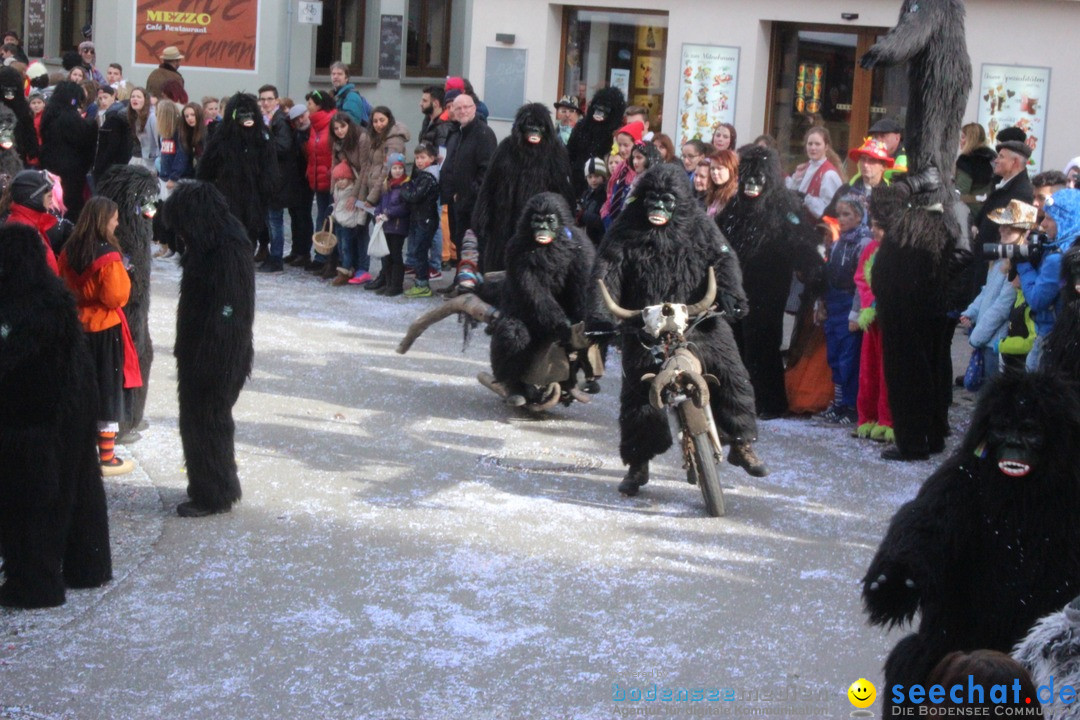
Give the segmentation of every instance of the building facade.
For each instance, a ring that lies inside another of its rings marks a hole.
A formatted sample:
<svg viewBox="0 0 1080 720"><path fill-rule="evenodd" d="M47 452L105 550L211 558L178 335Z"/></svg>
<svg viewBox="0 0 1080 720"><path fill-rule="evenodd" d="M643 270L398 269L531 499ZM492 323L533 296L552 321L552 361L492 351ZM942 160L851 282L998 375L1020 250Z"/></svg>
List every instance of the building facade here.
<svg viewBox="0 0 1080 720"><path fill-rule="evenodd" d="M829 127L838 150L858 144L874 120L887 116L904 122L908 82L902 69L860 70L856 59L897 20L901 0L668 0L660 6L652 0L591 0L587 6L535 0L322 0L320 24L311 24L314 3L290 0L1 0L0 13L8 27L21 28L30 50L37 41L50 57L76 45L84 25L92 23L100 63L121 62L128 78L140 84L152 69L162 47L176 44L187 57L182 68L191 97L226 95L270 82L293 99L329 84L328 64L340 59L350 64L354 83L373 105L386 105L415 132L421 122L418 101L423 86L442 83L447 74L467 76L491 111L490 123L500 137L506 134L514 109L524 101L552 102L566 93L586 100L600 87L613 83L624 88L630 102L651 108L654 127L677 140L709 135L716 122L732 122L742 144L765 132L777 137L789 165L800 159L804 129L819 121ZM997 128L1020 122L1034 137L1036 167L1060 168L1080 151L1075 119L1080 116L1080 93L1072 83L1073 31L1080 26L1080 0L967 0L968 47L975 75L964 121L982 121L993 136Z"/></svg>

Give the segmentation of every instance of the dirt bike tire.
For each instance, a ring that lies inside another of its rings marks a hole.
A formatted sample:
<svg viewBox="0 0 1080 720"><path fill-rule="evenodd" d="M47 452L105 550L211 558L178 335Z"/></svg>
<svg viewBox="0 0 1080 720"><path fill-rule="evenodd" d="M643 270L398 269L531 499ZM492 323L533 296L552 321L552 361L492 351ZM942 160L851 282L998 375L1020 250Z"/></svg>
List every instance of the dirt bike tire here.
<svg viewBox="0 0 1080 720"><path fill-rule="evenodd" d="M711 440L708 433L700 433L692 437L693 460L696 471L697 484L701 490L707 511L711 517L721 517L725 515L726 509Z"/></svg>

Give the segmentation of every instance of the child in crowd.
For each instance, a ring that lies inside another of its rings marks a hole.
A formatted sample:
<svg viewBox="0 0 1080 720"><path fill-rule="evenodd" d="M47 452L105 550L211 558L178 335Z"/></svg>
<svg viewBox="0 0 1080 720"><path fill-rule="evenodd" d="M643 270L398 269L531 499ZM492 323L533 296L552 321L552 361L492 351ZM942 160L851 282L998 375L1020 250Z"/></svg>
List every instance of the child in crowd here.
<svg viewBox="0 0 1080 720"><path fill-rule="evenodd" d="M828 361L833 374L834 402L819 418L831 424L854 425L858 419L856 408L859 378L860 333L851 331L851 323L858 321L858 315L852 312L855 292L855 273L859 259L871 239L862 199L856 196L849 196L837 203L837 219L840 231L839 237L830 250L826 265L828 288L823 299L819 299L815 314L817 320L824 323Z"/></svg>
<svg viewBox="0 0 1080 720"><path fill-rule="evenodd" d="M138 359L122 308L128 302L131 285L115 232L118 222L118 206L110 199L98 196L87 201L58 261L61 278L75 296L81 321L94 357L98 384L99 454L103 474L109 476L132 472L134 465L115 456L114 445L123 411L124 388L141 387L142 381Z"/></svg>
<svg viewBox="0 0 1080 720"><path fill-rule="evenodd" d="M586 233L592 242L598 246L603 238L605 232L600 214L601 209L606 201L606 182L609 176L608 169L603 158L593 158L586 161L584 169L588 187L581 197L578 202L576 217L577 224L585 229Z"/></svg>
<svg viewBox="0 0 1080 720"><path fill-rule="evenodd" d="M409 221L408 252L414 263L415 285L404 293L407 298L431 297L432 293L429 284L430 262L429 258L433 239L439 223L439 170L437 149L429 143L421 142L414 151L414 170L409 182L401 184L401 196L410 209Z"/></svg>
<svg viewBox="0 0 1080 720"><path fill-rule="evenodd" d="M386 279L386 285L375 292L388 296L397 296L403 293L404 268L403 257L403 247L409 229L410 209L402 195L402 185L408 181L405 171L405 159L402 153L391 153L387 159L389 173L375 213L375 220L383 222L383 229L389 249L389 254L384 259L383 273Z"/></svg>
<svg viewBox="0 0 1080 720"><path fill-rule="evenodd" d="M331 171L331 183L333 198L333 206L332 215L338 240L338 248L341 265L337 267L337 273L331 282L331 286L344 286L351 281L362 272L357 270L361 248L359 246L359 227L366 219L366 213L356 197L355 175L349 162L342 158L334 166Z"/></svg>
<svg viewBox="0 0 1080 720"><path fill-rule="evenodd" d="M1017 291L1010 279L1011 261L1007 259L998 259L992 263L985 283L976 298L961 315L959 321L962 326L970 331L969 342L975 352L982 354L983 376L988 380L1000 372L998 358L1000 341L1005 338L1009 327L1009 319L1016 300ZM1038 210L1035 206L1013 199L1006 207L997 209L989 214L988 219L1000 226L1000 244L1013 245L1020 243L1028 231L1036 227Z"/></svg>
<svg viewBox="0 0 1080 720"><path fill-rule="evenodd" d="M608 196L601 211L601 215L605 229L609 228L621 212L637 175L630 157L634 146L642 143L643 123L638 120L627 124L615 131L614 136L621 162L617 169L613 171L608 183Z"/></svg>
<svg viewBox="0 0 1080 720"><path fill-rule="evenodd" d="M45 107L45 98L43 94L40 90L34 89L28 97L28 103L32 114L34 126L39 146L42 142L41 127L42 114ZM36 157L29 159L29 165L36 166L40 164L40 160Z"/></svg>
<svg viewBox="0 0 1080 720"><path fill-rule="evenodd" d="M871 286L873 266L889 220L900 207L899 199L895 195L878 193L871 195L869 210L871 221L871 239L860 255L855 275L857 319L848 327L852 332L863 331L859 364L857 405L858 424L853 436L880 442L896 442L884 374L881 328L876 319L876 301Z"/></svg>

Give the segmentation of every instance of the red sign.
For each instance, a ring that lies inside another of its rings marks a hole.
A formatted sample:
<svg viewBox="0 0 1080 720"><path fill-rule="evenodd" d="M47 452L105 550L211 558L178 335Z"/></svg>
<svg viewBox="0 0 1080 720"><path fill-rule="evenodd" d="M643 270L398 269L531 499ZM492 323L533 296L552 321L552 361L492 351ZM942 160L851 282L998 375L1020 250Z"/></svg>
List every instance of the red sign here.
<svg viewBox="0 0 1080 720"><path fill-rule="evenodd" d="M256 67L258 0L138 0L136 5L135 42L135 62L139 64L158 65L164 48L171 46L177 47L183 56L183 67L196 67L254 71Z"/></svg>

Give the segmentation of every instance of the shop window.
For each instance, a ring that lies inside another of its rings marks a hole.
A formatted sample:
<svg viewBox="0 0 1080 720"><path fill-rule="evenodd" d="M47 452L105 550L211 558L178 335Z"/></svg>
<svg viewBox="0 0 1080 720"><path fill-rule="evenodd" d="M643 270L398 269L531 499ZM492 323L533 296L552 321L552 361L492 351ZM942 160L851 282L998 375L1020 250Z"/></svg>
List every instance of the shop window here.
<svg viewBox="0 0 1080 720"><path fill-rule="evenodd" d="M328 74L330 65L340 60L349 67L351 76L363 76L363 41L365 29L366 9L366 0L323 0L323 23L318 26L316 40L316 60L315 65L317 74Z"/></svg>
<svg viewBox="0 0 1080 720"><path fill-rule="evenodd" d="M406 77L440 77L448 75L451 17L451 7L450 0L410 0L408 8L408 26L406 56Z"/></svg>
<svg viewBox="0 0 1080 720"><path fill-rule="evenodd" d="M639 105L649 109L651 130L659 132L663 113L664 67L667 50L668 13L623 12L595 9L567 8L564 17L564 53L559 95L576 96L583 109L594 93L603 87L614 86L622 89L629 105Z"/></svg>
<svg viewBox="0 0 1080 720"><path fill-rule="evenodd" d="M61 0L60 53L75 50L81 42L87 39L83 30L92 27L93 5L92 0ZM27 45L24 41L24 51ZM10 4L23 4L19 2ZM5 29L10 26L4 25ZM21 26L12 26L18 28Z"/></svg>

